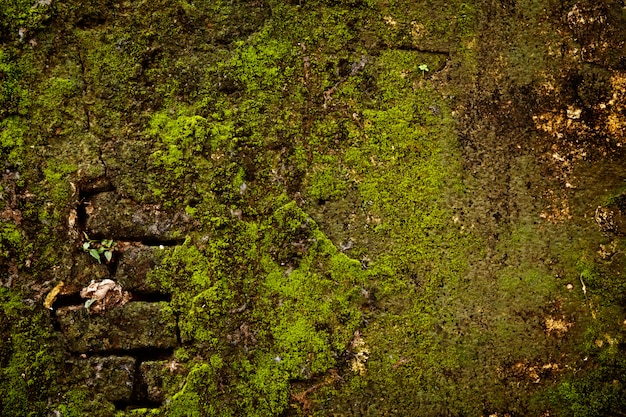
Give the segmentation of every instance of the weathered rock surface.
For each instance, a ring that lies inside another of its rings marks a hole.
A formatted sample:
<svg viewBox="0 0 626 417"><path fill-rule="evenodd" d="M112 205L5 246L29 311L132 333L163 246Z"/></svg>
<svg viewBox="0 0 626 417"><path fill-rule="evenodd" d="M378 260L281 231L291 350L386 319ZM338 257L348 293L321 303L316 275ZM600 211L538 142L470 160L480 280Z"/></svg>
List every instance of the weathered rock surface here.
<svg viewBox="0 0 626 417"><path fill-rule="evenodd" d="M140 205L113 192L103 192L94 196L86 207L87 218L86 223L86 232L90 238L107 238L114 237L118 240L125 240L144 241L148 240L161 241L179 240L190 226L190 217L185 213L172 213L161 210L157 207Z"/></svg>
<svg viewBox="0 0 626 417"><path fill-rule="evenodd" d="M71 273L64 277L65 286L63 290L63 294L70 294L78 292L92 281L99 281L109 277L110 273L106 265L98 263L86 253L74 258L74 263L71 269Z"/></svg>
<svg viewBox="0 0 626 417"><path fill-rule="evenodd" d="M147 400L153 402L161 402L164 400L163 383L163 376L164 372L167 372L167 361L147 361L140 364L140 372L143 384L144 384L147 391Z"/></svg>
<svg viewBox="0 0 626 417"><path fill-rule="evenodd" d="M114 402L130 402L133 391L136 359L128 356L107 356L105 357L96 357L75 359L71 361L72 369L72 375L74 380L91 389L102 394L108 400Z"/></svg>
<svg viewBox="0 0 626 417"><path fill-rule="evenodd" d="M68 349L73 352L98 352L152 348L166 349L175 347L177 343L176 330L176 320L172 310L167 303L163 302L150 303L146 302L131 302L121 307L110 310L101 315L89 314L85 308L62 308L58 310L57 315L61 330L66 340Z"/></svg>
<svg viewBox="0 0 626 417"><path fill-rule="evenodd" d="M601 230L606 233L616 234L621 236L626 235L626 194L622 194L616 198L612 203L605 206L599 206L595 212L595 219Z"/></svg>
<svg viewBox="0 0 626 417"><path fill-rule="evenodd" d="M125 290L136 292L159 292L159 285L147 281L148 272L156 266L161 253L169 249L161 249L157 247L141 245L132 245L125 250L120 257L116 273L116 279Z"/></svg>

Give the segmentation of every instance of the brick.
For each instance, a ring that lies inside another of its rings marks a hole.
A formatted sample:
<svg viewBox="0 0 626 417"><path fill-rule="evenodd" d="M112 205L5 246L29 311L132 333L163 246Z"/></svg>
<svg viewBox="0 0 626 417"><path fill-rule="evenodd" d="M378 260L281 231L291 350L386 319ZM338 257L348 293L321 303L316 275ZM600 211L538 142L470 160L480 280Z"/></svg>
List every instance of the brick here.
<svg viewBox="0 0 626 417"><path fill-rule="evenodd" d="M96 393L102 394L106 399L112 402L130 402L133 391L136 362L135 358L127 356L107 356L103 357L79 358L70 360L72 381L89 389Z"/></svg>
<svg viewBox="0 0 626 417"><path fill-rule="evenodd" d="M103 192L94 196L86 207L87 218L86 223L86 232L91 239L111 238L118 240L145 241L169 241L182 238L190 225L190 218L185 212L170 212L158 209L157 207L138 204L129 199L124 198L114 192Z"/></svg>
<svg viewBox="0 0 626 417"><path fill-rule="evenodd" d="M115 278L125 290L136 292L136 291L149 293L160 292L160 288L156 283L152 283L147 280L147 276L150 270L154 268L159 262L160 255L165 251L169 250L170 248L161 249L158 247L142 245L131 245L124 250L120 257Z"/></svg>
<svg viewBox="0 0 626 417"><path fill-rule="evenodd" d="M168 372L167 368L169 361L147 361L141 363L140 370L141 378L147 392L147 399L152 402L164 402L163 382L164 378Z"/></svg>
<svg viewBox="0 0 626 417"><path fill-rule="evenodd" d="M152 348L165 349L174 348L177 344L176 330L177 324L172 310L166 302L131 302L122 306L113 308L101 314L91 314L84 308L67 307L57 310L57 316L61 331L65 337L69 351L79 353L88 353Z"/></svg>

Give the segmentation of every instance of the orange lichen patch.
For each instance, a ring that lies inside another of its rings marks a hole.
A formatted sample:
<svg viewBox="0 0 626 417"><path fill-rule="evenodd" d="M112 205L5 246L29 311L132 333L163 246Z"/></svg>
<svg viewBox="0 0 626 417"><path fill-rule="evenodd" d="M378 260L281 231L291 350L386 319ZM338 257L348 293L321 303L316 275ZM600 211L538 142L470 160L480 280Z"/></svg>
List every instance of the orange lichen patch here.
<svg viewBox="0 0 626 417"><path fill-rule="evenodd" d="M428 31L425 26L421 23L412 20L411 24L411 28L410 32L412 37L414 41L417 41L421 39L425 36L428 35Z"/></svg>
<svg viewBox="0 0 626 417"><path fill-rule="evenodd" d="M561 318L547 317L544 321L545 328L548 335L554 334L559 337L564 335L574 323L566 321L563 317Z"/></svg>
<svg viewBox="0 0 626 417"><path fill-rule="evenodd" d="M548 204L544 210L540 213L540 217L552 223L556 224L571 219L572 217L567 199L565 195L559 196L552 190L549 189L544 193L543 198L547 200Z"/></svg>
<svg viewBox="0 0 626 417"><path fill-rule="evenodd" d="M597 130L588 125L587 122L581 119L582 109L578 107L569 105L568 107L554 111L545 112L539 115L533 116L533 121L537 129L546 133L558 139L562 139L568 137L572 137L583 138L594 133Z"/></svg>
<svg viewBox="0 0 626 417"><path fill-rule="evenodd" d="M596 339L594 343L598 348L602 348L604 346L605 342L610 346L614 346L618 344L619 342L620 341L616 338L611 336L611 335L604 333L606 334L603 334L604 339Z"/></svg>
<svg viewBox="0 0 626 417"><path fill-rule="evenodd" d="M617 249L617 240L614 240L609 243L605 244L601 244L599 245L599 249L597 252L600 257L604 260L607 260L614 256L615 254L619 252Z"/></svg>
<svg viewBox="0 0 626 417"><path fill-rule="evenodd" d="M611 100L607 103L610 113L607 119L607 128L610 134L614 136L620 147L624 140L626 140L626 74L622 73L615 73L611 78L611 82L613 89L613 94Z"/></svg>
<svg viewBox="0 0 626 417"><path fill-rule="evenodd" d="M547 112L540 115L533 116L533 120L537 129L545 132L553 136L560 138L563 136L563 132L567 127L568 121L563 113L557 112Z"/></svg>
<svg viewBox="0 0 626 417"><path fill-rule="evenodd" d="M368 349L365 342L358 331L354 332L354 337L351 344L352 349L354 354L354 358L351 362L351 370L356 373L362 376L367 372L366 366L365 365L369 357L370 353L369 348Z"/></svg>
<svg viewBox="0 0 626 417"><path fill-rule="evenodd" d="M390 26L394 27L397 26L397 21L391 16L385 16L384 19L385 23Z"/></svg>
<svg viewBox="0 0 626 417"><path fill-rule="evenodd" d="M564 142L560 144L553 144L549 153L546 153L544 157L546 161L551 167L552 176L562 184L562 188L556 190L548 189L543 193L543 198L547 203L545 209L541 212L540 217L555 224L572 219L568 197L568 189L576 188L577 180L574 174L574 167L576 162L584 160L587 154L584 148L579 148L572 144Z"/></svg>
<svg viewBox="0 0 626 417"><path fill-rule="evenodd" d="M510 368L510 372L514 377L522 379L528 379L535 383L539 383L544 378L548 377L548 376L560 371L562 368L556 363L551 363L532 365L521 361L516 363Z"/></svg>
<svg viewBox="0 0 626 417"><path fill-rule="evenodd" d="M611 78L613 94L607 102L601 102L594 106L597 116L595 120L586 120L582 119L583 109L571 104L566 107L555 109L533 116L535 128L557 139L564 139L573 138L581 140L598 135L609 135L609 142L615 146L621 147L626 139L626 73L616 71ZM543 95L555 95L555 89L549 82L543 86Z"/></svg>

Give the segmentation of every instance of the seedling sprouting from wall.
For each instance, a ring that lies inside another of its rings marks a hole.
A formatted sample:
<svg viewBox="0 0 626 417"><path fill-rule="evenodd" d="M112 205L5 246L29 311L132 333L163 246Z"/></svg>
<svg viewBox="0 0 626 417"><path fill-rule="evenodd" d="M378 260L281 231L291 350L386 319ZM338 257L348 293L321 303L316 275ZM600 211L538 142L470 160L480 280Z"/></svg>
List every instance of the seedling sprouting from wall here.
<svg viewBox="0 0 626 417"><path fill-rule="evenodd" d="M82 250L88 253L100 263L102 263L102 258L104 255L105 262L109 263L112 259L116 244L112 239L106 239L98 240L90 239L87 234L83 231L84 238L84 242L82 246Z"/></svg>

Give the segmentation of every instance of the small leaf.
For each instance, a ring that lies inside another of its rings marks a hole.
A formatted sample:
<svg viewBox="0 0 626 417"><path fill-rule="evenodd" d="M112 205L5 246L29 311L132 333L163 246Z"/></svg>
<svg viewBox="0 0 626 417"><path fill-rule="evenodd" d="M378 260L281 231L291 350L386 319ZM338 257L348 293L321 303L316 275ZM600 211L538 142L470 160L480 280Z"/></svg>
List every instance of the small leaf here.
<svg viewBox="0 0 626 417"><path fill-rule="evenodd" d="M90 309L88 308L97 300L95 299L88 299L85 303L84 305L86 309Z"/></svg>
<svg viewBox="0 0 626 417"><path fill-rule="evenodd" d="M88 242L84 242L82 247L84 251L88 251L90 246L90 243Z"/></svg>
<svg viewBox="0 0 626 417"><path fill-rule="evenodd" d="M100 263L101 263L100 259L100 255L98 251L95 249L90 249L89 251L90 255L96 259Z"/></svg>
<svg viewBox="0 0 626 417"><path fill-rule="evenodd" d="M105 251L104 254L105 257L107 262L110 262L112 258L112 251L108 250L109 251Z"/></svg>
<svg viewBox="0 0 626 417"><path fill-rule="evenodd" d="M418 69L423 72L428 72L429 70L428 65L426 64L422 64L418 66Z"/></svg>

